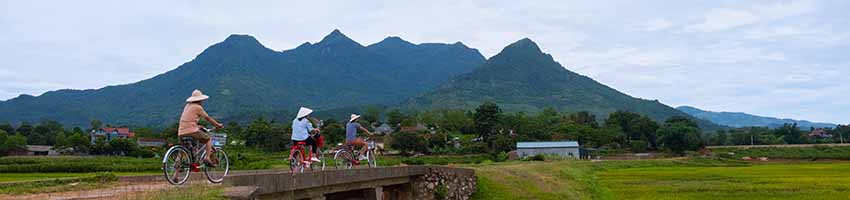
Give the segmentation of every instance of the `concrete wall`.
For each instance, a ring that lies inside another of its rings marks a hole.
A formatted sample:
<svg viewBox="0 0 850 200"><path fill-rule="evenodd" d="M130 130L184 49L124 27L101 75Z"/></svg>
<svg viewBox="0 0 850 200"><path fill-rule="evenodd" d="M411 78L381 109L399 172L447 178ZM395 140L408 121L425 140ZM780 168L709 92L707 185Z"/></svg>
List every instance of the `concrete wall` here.
<svg viewBox="0 0 850 200"><path fill-rule="evenodd" d="M522 158L539 154L552 154L561 156L566 157L570 157L578 159L580 158L580 152L579 148L575 147L568 148L527 148L517 149L517 153L520 158Z"/></svg>

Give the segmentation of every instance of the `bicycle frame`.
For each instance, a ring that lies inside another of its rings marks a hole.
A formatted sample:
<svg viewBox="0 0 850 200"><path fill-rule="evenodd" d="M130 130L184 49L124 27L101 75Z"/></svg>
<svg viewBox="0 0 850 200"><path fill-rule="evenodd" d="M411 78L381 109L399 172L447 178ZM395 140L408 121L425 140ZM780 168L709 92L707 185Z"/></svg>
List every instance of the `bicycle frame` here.
<svg viewBox="0 0 850 200"><path fill-rule="evenodd" d="M310 159L306 159L311 157L304 157L307 156L312 156L312 151L307 152L307 153L305 156L305 151L307 151L306 144L307 143L302 142L298 142L290 148L290 153L289 158L290 160L293 159L293 154L294 150L299 150L301 153L301 162L308 160Z"/></svg>

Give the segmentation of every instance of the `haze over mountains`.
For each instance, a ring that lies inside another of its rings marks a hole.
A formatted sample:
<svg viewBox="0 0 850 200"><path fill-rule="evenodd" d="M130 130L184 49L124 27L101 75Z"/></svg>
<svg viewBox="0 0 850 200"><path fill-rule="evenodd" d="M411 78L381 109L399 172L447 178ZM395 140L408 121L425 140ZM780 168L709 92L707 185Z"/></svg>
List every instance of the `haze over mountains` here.
<svg viewBox="0 0 850 200"><path fill-rule="evenodd" d="M833 128L837 126L836 124L828 123L811 122L806 120L784 119L760 116L739 112L720 112L708 111L689 106L679 106L677 109L698 118L706 120L722 125L732 127L750 127L754 126L761 127L770 127L772 128L779 127L786 123L791 124L796 123L801 129L806 130L812 128Z"/></svg>
<svg viewBox="0 0 850 200"><path fill-rule="evenodd" d="M290 117L300 105L310 107L320 111L343 110L371 105L387 105L393 107L419 109L442 108L472 108L484 101L496 102L509 112L535 112L549 106L564 111L590 111L601 117L618 110L626 110L645 114L660 122L671 116L688 116L687 114L655 101L637 99L566 69L540 50L531 39L523 39L507 47L500 53L487 60L476 50L461 43L447 44L434 43L414 44L397 37L389 37L375 44L364 46L335 30L317 43L305 43L291 50L277 51L266 48L253 37L245 35L232 35L223 41L209 47L192 60L172 70L140 82L91 90L61 90L48 92L38 97L23 95L0 103L0 122L37 122L43 119L53 119L70 126L86 126L91 119L99 119L109 124L141 126L163 126L177 121L185 99L196 87L212 97L204 106L215 117L230 120L245 121L259 116L281 118ZM704 128L713 129L720 127L707 121L699 121Z"/></svg>

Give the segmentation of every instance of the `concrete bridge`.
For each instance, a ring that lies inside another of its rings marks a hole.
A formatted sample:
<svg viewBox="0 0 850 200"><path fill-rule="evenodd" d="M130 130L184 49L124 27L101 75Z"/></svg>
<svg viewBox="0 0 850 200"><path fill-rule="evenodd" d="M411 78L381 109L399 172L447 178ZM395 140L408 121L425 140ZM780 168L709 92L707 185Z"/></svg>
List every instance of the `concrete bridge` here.
<svg viewBox="0 0 850 200"><path fill-rule="evenodd" d="M308 199L312 200L335 199L367 199L372 200L393 199L467 199L476 191L476 178L473 170L459 168L428 166L404 166L400 167L368 168L358 169L321 171L293 174L286 171L261 171L242 173L237 173L225 179L224 185L228 186L224 195L232 199Z"/></svg>

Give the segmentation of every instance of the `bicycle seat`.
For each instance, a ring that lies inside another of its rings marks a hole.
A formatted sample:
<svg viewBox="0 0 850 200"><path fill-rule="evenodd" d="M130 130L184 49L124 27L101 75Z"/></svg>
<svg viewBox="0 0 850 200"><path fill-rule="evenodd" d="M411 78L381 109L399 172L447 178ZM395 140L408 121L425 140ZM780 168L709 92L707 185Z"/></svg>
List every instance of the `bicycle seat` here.
<svg viewBox="0 0 850 200"><path fill-rule="evenodd" d="M306 145L306 142L302 142L304 141L300 142L296 142L296 145Z"/></svg>

